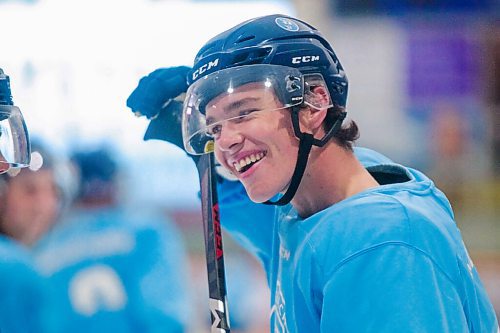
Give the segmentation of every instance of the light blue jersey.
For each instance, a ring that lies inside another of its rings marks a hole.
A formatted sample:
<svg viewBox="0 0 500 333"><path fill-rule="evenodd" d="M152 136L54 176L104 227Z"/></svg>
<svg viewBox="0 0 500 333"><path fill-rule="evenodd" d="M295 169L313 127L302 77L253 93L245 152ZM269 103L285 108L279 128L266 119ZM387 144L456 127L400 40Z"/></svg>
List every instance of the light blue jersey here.
<svg viewBox="0 0 500 333"><path fill-rule="evenodd" d="M498 332L498 326L494 311L474 266L467 253L447 199L426 176L417 171L399 166L377 153L364 149L356 149L356 155L382 185L359 193L305 219L301 219L290 205L278 208L250 203L240 184L226 182L221 185L220 194L221 220L230 232L258 257L265 267L272 297L271 329L275 332Z"/></svg>
<svg viewBox="0 0 500 333"><path fill-rule="evenodd" d="M249 199L243 186L239 182L225 181L220 183L218 191L220 208L224 228L230 232L232 237L236 239L242 246L257 257L267 271L269 271L269 265L271 258L273 238L273 223L269 221L275 220L276 207L274 206L254 203ZM379 153L369 149L356 147L355 152L356 156L363 164L366 167L382 164L394 164L390 159ZM289 210L293 209L289 203L284 209Z"/></svg>
<svg viewBox="0 0 500 333"><path fill-rule="evenodd" d="M0 235L0 333L39 333L50 332L54 329L51 315L54 313L51 310L52 303L50 297L50 291L46 282L35 270L29 256L26 250L9 239Z"/></svg>
<svg viewBox="0 0 500 333"><path fill-rule="evenodd" d="M36 250L36 261L41 270L58 288L57 296L63 303L59 313L65 324L63 332L181 332L186 330L190 307L187 276L187 263L179 232L161 218L156 217L156 221L152 222L134 219L124 213L112 210L90 212L86 211L72 217L71 221L52 233Z"/></svg>

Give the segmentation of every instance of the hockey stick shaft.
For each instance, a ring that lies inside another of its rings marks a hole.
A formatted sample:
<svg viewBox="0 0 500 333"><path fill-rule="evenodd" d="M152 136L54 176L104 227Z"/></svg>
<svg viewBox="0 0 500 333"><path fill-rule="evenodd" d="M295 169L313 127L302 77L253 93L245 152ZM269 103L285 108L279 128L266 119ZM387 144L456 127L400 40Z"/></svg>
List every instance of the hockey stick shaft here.
<svg viewBox="0 0 500 333"><path fill-rule="evenodd" d="M230 332L229 319L225 278L223 249L222 242L222 231L220 221L215 170L214 168L215 164L213 153L201 155L197 165L200 181L202 209L202 214L204 230L205 244L209 290L209 303L211 315L211 333L223 333Z"/></svg>

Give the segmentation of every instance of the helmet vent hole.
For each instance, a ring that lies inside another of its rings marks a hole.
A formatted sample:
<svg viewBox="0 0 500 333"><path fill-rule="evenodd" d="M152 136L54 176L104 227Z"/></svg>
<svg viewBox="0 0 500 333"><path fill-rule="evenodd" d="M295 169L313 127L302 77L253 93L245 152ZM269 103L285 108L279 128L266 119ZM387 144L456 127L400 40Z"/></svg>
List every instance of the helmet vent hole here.
<svg viewBox="0 0 500 333"><path fill-rule="evenodd" d="M233 60L233 64L236 64L245 63L245 59L246 61L248 57L248 54L246 53L242 54L237 54Z"/></svg>
<svg viewBox="0 0 500 333"><path fill-rule="evenodd" d="M238 38L235 42L235 44L237 44L242 43L253 39L256 37L253 35L243 35L239 37Z"/></svg>
<svg viewBox="0 0 500 333"><path fill-rule="evenodd" d="M236 54L232 60L232 65L238 66L241 65L246 65L259 64L263 63L266 57L270 53L272 49L270 48L263 48L265 49L261 49L253 50L249 52L245 52L237 54Z"/></svg>

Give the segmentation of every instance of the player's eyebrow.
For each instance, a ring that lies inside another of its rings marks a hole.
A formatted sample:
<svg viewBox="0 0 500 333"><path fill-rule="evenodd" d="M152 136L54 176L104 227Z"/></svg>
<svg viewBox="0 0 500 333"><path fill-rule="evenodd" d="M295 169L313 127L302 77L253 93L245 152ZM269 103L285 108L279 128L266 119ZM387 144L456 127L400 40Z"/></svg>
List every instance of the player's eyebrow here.
<svg viewBox="0 0 500 333"><path fill-rule="evenodd" d="M261 99L258 97L246 97L239 100L235 101L224 107L224 113L229 113L242 107L251 102L255 102ZM206 118L206 124L209 125L215 122L215 118L209 116L209 117Z"/></svg>

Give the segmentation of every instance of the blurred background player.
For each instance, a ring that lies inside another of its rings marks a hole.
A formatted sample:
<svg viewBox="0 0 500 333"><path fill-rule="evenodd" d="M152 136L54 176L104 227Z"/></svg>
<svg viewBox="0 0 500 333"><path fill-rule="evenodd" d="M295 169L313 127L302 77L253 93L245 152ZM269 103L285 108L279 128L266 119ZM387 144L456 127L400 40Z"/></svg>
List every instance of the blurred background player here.
<svg viewBox="0 0 500 333"><path fill-rule="evenodd" d="M55 225L62 211L63 206L69 202L73 194L74 182L66 163L58 160L40 140L31 140L31 162L28 168L12 170L0 176L0 232L27 246L31 247Z"/></svg>
<svg viewBox="0 0 500 333"><path fill-rule="evenodd" d="M52 332L56 331L51 320L54 313L51 309L50 292L45 280L35 271L29 254L11 238L5 235L4 225L2 222L0 237L0 333L19 333ZM0 153L1 159L0 166L2 174L12 168L20 168L27 167L30 161L30 149L28 133L20 109L14 106L11 93L9 77L0 68ZM20 196L16 196L6 199L4 191L0 202L3 212L10 206L24 205L26 198ZM2 190L5 190L6 185L2 183ZM16 135L12 135L13 130Z"/></svg>
<svg viewBox="0 0 500 333"><path fill-rule="evenodd" d="M131 212L120 204L120 169L110 149L104 148L77 151L72 154L71 159L79 176L79 191L67 217L36 248L36 261L41 270L58 288L57 296L63 304L64 332L187 332L190 312L189 281L182 238L174 226L161 215L144 211Z"/></svg>

